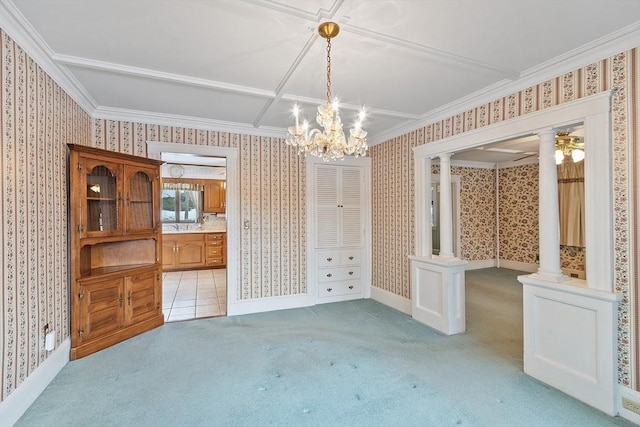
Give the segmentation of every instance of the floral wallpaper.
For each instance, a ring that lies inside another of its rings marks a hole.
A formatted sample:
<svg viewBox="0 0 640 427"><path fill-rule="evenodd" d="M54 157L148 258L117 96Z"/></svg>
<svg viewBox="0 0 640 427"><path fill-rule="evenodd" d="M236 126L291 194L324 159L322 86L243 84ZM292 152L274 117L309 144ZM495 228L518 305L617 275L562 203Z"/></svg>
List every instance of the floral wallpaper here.
<svg viewBox="0 0 640 427"><path fill-rule="evenodd" d="M613 90L612 104L614 193L612 210L615 223L614 234L614 288L624 296L619 305L618 340L619 366L619 383L633 388L640 382L631 376L631 328L637 328L638 319L631 319L630 303L637 312L637 301L630 301L630 296L638 294L638 266L632 269L633 256L632 249L636 238L630 224L630 215L636 215L634 223L638 222L637 209L632 211L632 203L638 203L629 193L638 165L628 156L636 152L638 133L639 71L638 48L634 48L485 104L470 107L451 117L445 118L370 148L373 168L373 210L372 215L374 235L373 244L373 286L409 299L409 268L407 256L415 252L415 225L413 215L413 189L415 185L413 171L413 155L411 148L464 132L527 114L607 90ZM530 254L523 252L515 256L530 260ZM638 343L634 342L636 352L640 351ZM640 375L640 369L635 369L636 375Z"/></svg>
<svg viewBox="0 0 640 427"><path fill-rule="evenodd" d="M538 223L538 163L499 169L498 175L499 199L498 198L500 258L506 260L534 264L538 263L539 236Z"/></svg>
<svg viewBox="0 0 640 427"><path fill-rule="evenodd" d="M44 349L44 324L56 332L57 345L67 338L69 321L67 286L67 212L66 169L66 142L88 144L91 139L91 119L5 32L0 29L0 77L2 89L0 93L0 132L2 142L0 146L0 243L0 273L2 277L0 341L0 400L3 400L46 360L47 353Z"/></svg>
<svg viewBox="0 0 640 427"><path fill-rule="evenodd" d="M496 238L496 217L495 213L496 205L495 178L495 169L459 167L453 166L450 174L460 176L460 236L461 258L470 261L495 259Z"/></svg>
<svg viewBox="0 0 640 427"><path fill-rule="evenodd" d="M249 229L240 229L239 280L239 299L250 299L306 293L306 226L305 159L297 154L297 150L285 144L283 139L244 135L205 130L99 119L94 121L94 147L147 157L146 141L239 148L240 214L242 219L249 219L251 225Z"/></svg>

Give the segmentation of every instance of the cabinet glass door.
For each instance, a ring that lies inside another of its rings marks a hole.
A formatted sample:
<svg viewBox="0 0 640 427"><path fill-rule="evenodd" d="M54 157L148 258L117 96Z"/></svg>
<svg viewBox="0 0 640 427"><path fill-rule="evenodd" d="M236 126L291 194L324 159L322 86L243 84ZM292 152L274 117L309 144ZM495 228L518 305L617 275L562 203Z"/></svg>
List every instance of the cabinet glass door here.
<svg viewBox="0 0 640 427"><path fill-rule="evenodd" d="M157 222L154 207L154 196L156 189L156 173L153 169L127 168L126 177L126 186L127 192L125 198L127 216L126 227L127 233L144 232L152 231L156 226Z"/></svg>
<svg viewBox="0 0 640 427"><path fill-rule="evenodd" d="M97 161L87 160L84 165L85 174L84 179L84 190L86 193L83 215L80 216L84 218L83 234L87 236L103 234L112 234L120 230L119 223L120 198L119 189L120 169L119 165L106 163L98 163Z"/></svg>

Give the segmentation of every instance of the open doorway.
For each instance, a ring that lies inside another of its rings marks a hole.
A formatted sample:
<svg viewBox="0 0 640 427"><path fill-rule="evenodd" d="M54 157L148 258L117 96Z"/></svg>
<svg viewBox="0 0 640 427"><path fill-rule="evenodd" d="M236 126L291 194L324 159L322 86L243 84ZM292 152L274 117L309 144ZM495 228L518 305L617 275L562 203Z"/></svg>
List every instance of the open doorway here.
<svg viewBox="0 0 640 427"><path fill-rule="evenodd" d="M170 143L148 142L148 157L158 158L166 162L162 167L162 197L161 216L163 231L162 257L163 273L163 311L167 322L228 315L229 295L235 295L237 256L237 203L237 154L235 149L223 147L209 147Z"/></svg>

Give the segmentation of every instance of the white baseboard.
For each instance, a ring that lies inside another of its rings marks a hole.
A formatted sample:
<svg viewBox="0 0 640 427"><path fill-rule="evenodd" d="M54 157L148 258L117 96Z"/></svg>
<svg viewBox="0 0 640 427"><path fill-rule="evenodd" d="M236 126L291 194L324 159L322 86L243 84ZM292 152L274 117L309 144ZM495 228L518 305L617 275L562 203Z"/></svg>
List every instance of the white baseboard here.
<svg viewBox="0 0 640 427"><path fill-rule="evenodd" d="M36 399L69 361L70 347L70 338L68 338L61 343L57 349L53 351L45 361L30 375L5 399L0 404L0 418L2 426L10 426L14 425Z"/></svg>
<svg viewBox="0 0 640 427"><path fill-rule="evenodd" d="M623 407L622 399L625 398L631 400L636 406L640 407L640 392L631 389L622 385L619 385L619 394L620 398L618 400L618 414L622 417L640 426L640 414L627 409Z"/></svg>
<svg viewBox="0 0 640 427"><path fill-rule="evenodd" d="M487 260L466 261L469 263L465 266L465 270L472 270L489 268L494 267L496 266L496 262L495 259L485 259Z"/></svg>
<svg viewBox="0 0 640 427"><path fill-rule="evenodd" d="M406 314L411 315L412 311L411 300L381 289L371 286L371 299L372 299L390 307Z"/></svg>
<svg viewBox="0 0 640 427"><path fill-rule="evenodd" d="M231 316L255 313L273 311L287 309L306 307L311 306L316 304L316 299L312 296L308 294L302 294L298 295L283 296L246 300L239 300L235 302L229 302L227 309L227 315Z"/></svg>
<svg viewBox="0 0 640 427"><path fill-rule="evenodd" d="M506 260L499 260L499 267L513 270L526 272L533 273L537 272L538 268L539 268L538 264Z"/></svg>

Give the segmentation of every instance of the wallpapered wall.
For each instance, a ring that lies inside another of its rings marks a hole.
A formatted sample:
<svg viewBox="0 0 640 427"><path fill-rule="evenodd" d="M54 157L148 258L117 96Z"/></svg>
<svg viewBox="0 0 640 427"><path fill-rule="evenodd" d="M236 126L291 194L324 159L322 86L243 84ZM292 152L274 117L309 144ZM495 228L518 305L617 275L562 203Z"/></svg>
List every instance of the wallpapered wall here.
<svg viewBox="0 0 640 427"><path fill-rule="evenodd" d="M2 277L0 336L0 368L2 372L0 395L2 401L46 359L43 328L45 324L57 332L57 344L68 337L67 250L66 142L88 144L91 138L91 119L7 34L0 30L0 77L2 89L0 93L1 114L0 121L0 174L1 179L0 210L0 273Z"/></svg>
<svg viewBox="0 0 640 427"><path fill-rule="evenodd" d="M146 141L238 148L240 176L239 207L242 223L245 219L250 221L250 229L240 229L239 280L239 300L306 293L306 235L305 164L304 157L298 155L297 150L285 144L283 139L243 135L212 131L108 120L94 120L94 145L99 148L125 153L146 156Z"/></svg>
<svg viewBox="0 0 640 427"><path fill-rule="evenodd" d="M639 48L618 54L496 100L461 112L370 148L373 167L373 228L375 236L373 242L373 286L405 297L409 296L409 266L406 258L415 251L415 225L413 215L413 192L415 185L413 171L413 147L526 114L608 90L613 90L612 106L614 193L612 210L615 223L614 234L614 290L624 295L619 305L618 342L619 366L619 382L626 386L632 386L630 359L631 336L630 295L637 294L638 289L630 290L631 285L638 286L631 275L633 234L629 219L633 212L631 204L634 200L628 197L633 173L630 169L631 161L637 142L638 95Z"/></svg>
<svg viewBox="0 0 640 427"><path fill-rule="evenodd" d="M499 224L500 259L532 264L536 263L539 247L538 212L538 163L499 169L498 176L498 189L500 196L498 200Z"/></svg>

